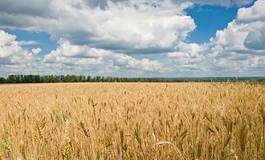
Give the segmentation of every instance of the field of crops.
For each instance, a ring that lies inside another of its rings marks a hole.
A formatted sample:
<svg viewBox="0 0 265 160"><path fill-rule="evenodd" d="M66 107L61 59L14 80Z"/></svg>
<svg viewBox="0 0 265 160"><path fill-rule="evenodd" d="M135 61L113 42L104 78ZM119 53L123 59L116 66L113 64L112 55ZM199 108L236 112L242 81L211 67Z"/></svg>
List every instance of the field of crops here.
<svg viewBox="0 0 265 160"><path fill-rule="evenodd" d="M170 160L174 159L185 160L231 160L265 160L265 86L260 84L251 84L240 82L238 83L174 83L170 84L146 83L104 83L60 84L0 85L0 159L96 159L100 160L107 159L119 159Z"/></svg>

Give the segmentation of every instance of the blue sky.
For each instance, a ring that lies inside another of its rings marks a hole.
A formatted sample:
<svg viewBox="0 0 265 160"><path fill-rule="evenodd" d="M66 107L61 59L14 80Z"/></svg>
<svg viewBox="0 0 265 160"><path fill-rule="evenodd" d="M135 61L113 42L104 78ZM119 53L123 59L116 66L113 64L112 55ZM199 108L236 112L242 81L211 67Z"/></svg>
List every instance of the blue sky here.
<svg viewBox="0 0 265 160"><path fill-rule="evenodd" d="M4 29L4 31L10 34L15 35L18 41L33 41L37 43L29 44L24 46L25 48L30 49L38 47L42 49L42 53L45 54L45 53L49 53L51 50L56 49L57 45L57 43L55 39L51 37L48 33L42 32L34 32L18 29L10 29L6 28L8 29Z"/></svg>
<svg viewBox="0 0 265 160"><path fill-rule="evenodd" d="M189 8L186 10L188 15L189 15L194 19L197 26L197 27L194 31L193 30L188 38L189 43L190 42L199 43L205 43L209 41L211 37L214 37L217 30L221 30L225 28L228 24L230 22L236 17L238 6L234 6L228 7L222 6L202 5L196 5L193 7Z"/></svg>
<svg viewBox="0 0 265 160"><path fill-rule="evenodd" d="M0 76L5 76L9 74L73 74L138 77L175 77L228 76L263 76L265 72L265 40L264 36L265 22L264 0L255 1L251 0L215 1L201 0L197 1L175 0L164 1L160 0L82 0L78 1L68 0L25 0L32 6L26 6L24 1L11 0L0 2Z"/></svg>

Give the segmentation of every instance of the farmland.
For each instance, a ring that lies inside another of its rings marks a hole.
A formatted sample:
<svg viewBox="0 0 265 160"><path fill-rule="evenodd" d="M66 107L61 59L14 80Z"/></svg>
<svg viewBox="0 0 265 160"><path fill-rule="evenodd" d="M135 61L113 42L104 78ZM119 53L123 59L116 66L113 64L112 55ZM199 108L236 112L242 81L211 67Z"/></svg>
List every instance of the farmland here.
<svg viewBox="0 0 265 160"><path fill-rule="evenodd" d="M0 85L0 159L105 159L174 159L185 160L194 159L202 160L206 159L210 160L214 159L265 160L265 88L263 84L239 82L237 83L98 83L38 84Z"/></svg>

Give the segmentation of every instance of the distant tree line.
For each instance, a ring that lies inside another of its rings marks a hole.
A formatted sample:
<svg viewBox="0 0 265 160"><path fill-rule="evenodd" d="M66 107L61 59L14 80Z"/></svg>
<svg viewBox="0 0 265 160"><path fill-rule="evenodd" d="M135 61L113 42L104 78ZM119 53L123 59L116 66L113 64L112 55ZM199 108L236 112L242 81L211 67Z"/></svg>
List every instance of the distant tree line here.
<svg viewBox="0 0 265 160"><path fill-rule="evenodd" d="M217 77L195 78L137 78L115 77L109 77L97 76L91 77L93 76L72 75L10 75L7 77L0 77L0 83L57 83L76 82L214 82L235 81L263 81L264 83L265 77L239 77L241 78L235 77Z"/></svg>
<svg viewBox="0 0 265 160"><path fill-rule="evenodd" d="M0 83L51 83L70 82L158 82L165 81L163 82L170 81L165 79L151 78L130 78L114 77L94 76L95 77L90 76L74 75L43 75L45 76L37 75L10 75L6 78L2 77L0 77Z"/></svg>

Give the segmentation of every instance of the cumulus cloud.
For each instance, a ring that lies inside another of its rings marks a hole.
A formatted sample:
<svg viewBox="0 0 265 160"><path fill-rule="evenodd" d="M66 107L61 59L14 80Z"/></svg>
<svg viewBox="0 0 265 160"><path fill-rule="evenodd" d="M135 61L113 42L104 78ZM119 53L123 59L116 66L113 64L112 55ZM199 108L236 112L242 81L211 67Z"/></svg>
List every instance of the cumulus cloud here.
<svg viewBox="0 0 265 160"><path fill-rule="evenodd" d="M199 45L194 43L181 43L176 46L176 51L174 52L169 52L168 54L168 58L170 58L174 63L175 68L189 69L196 70L200 69L200 65L204 60L205 59L204 52L206 51L207 47L203 45Z"/></svg>
<svg viewBox="0 0 265 160"><path fill-rule="evenodd" d="M237 18L227 25L229 26L223 30L217 31L216 35L217 36L211 39L210 49L211 55L215 64L220 67L237 71L241 71L245 73L251 69L255 68L265 67L264 63L265 51L265 39L264 35L265 21L264 22L265 16L264 11L265 5L265 1L261 0L257 0L253 6L246 8L242 8L238 10Z"/></svg>
<svg viewBox="0 0 265 160"><path fill-rule="evenodd" d="M107 71L114 72L123 70L123 72L135 71L140 72L159 72L163 70L162 64L157 60L152 60L148 58L136 58L128 53L149 53L173 50L177 44L185 40L189 32L195 29L196 25L191 17L185 14L184 9L193 4L188 2L184 2L179 5L175 5L169 1L151 1L137 0L124 1L120 0L106 1L98 1L80 0L76 1L70 0L49 0L39 4L30 0L22 1L11 0L11 1L0 2L1 7L0 12L0 25L4 28L17 28L32 31L42 31L50 33L50 35L58 40L59 44L58 48L45 55L41 65L46 66L54 66L58 65L72 70L79 69L86 73L86 69L97 71L98 73ZM42 51L38 48L29 52L34 56ZM20 48L24 45L29 44L26 42L20 42ZM13 3L17 3L9 8ZM34 6L29 7L29 3Z"/></svg>
<svg viewBox="0 0 265 160"><path fill-rule="evenodd" d="M102 49L92 48L86 45L73 45L68 41L64 40L60 40L59 45L57 49L53 50L48 54L43 57L37 55L43 50L39 48L34 48L30 50L23 48L20 42L16 40L16 36L9 34L4 31L0 30L0 66L1 70L0 73L1 75L12 74L68 74L70 73L75 74L94 73L94 75L100 74L104 75L108 74L115 75L120 75L121 70L125 70L124 75L128 76L130 72L134 72L136 71L143 74L150 72L162 72L163 70L162 64L156 60L152 60L145 58L138 59L128 55L120 53L115 53L111 51Z"/></svg>
<svg viewBox="0 0 265 160"><path fill-rule="evenodd" d="M81 67L87 67L92 68L95 70L102 70L102 71L110 69L118 70L121 69L136 70L146 72L151 72L155 71L158 72L162 71L162 65L156 60L152 60L145 58L141 59L137 59L131 56L124 54L118 53L114 53L111 51L100 49L92 48L86 45L74 45L67 41L62 41L62 39L58 48L52 51L44 57L44 62L51 63L59 63L67 65L75 65Z"/></svg>
<svg viewBox="0 0 265 160"><path fill-rule="evenodd" d="M250 49L259 50L265 50L265 34L264 30L265 32L265 26L264 28L258 29L259 30L249 32L247 37L246 37L244 45L248 48Z"/></svg>
<svg viewBox="0 0 265 160"><path fill-rule="evenodd" d="M217 31L216 36L216 37L211 39L211 41L214 45L214 53L218 54L222 53L219 51L233 51L233 52L253 54L257 53L259 53L254 50L262 50L264 45L264 36L265 20L264 22L265 16L265 12L263 8L265 7L265 1L261 0L259 0L252 6L248 8L243 8L239 9L237 16L237 18L228 24L228 27L223 30Z"/></svg>
<svg viewBox="0 0 265 160"><path fill-rule="evenodd" d="M249 20L249 22L254 21L261 21L265 20L264 18L265 16L264 4L264 0L259 0L255 2L254 6L248 7L250 8L241 8L238 12L237 21L242 22L246 22L246 24Z"/></svg>
<svg viewBox="0 0 265 160"><path fill-rule="evenodd" d="M17 0L3 0L1 1L0 2L0 11L5 13L14 14L20 14L32 16L36 15L37 16L45 16L45 17L49 15L51 10L50 11L50 6L51 0L27 0L23 1Z"/></svg>
<svg viewBox="0 0 265 160"><path fill-rule="evenodd" d="M58 47L45 55L40 55L42 48L26 49L28 45L37 44L33 41L17 41L15 36L0 30L0 63L1 71L24 73L25 68L31 68L31 72L43 74L63 73L84 74L92 73L102 75L131 75L138 73L145 75L149 73L164 73L174 76L179 73L187 75L191 73L208 75L212 73L233 75L235 73L264 73L265 61L265 37L264 33L265 25L265 0L259 0L251 7L239 9L236 19L229 23L225 29L217 31L215 36L206 44L187 43L187 38L190 32L194 31L196 25L192 17L186 15L185 10L194 4L230 6L242 6L252 3L252 0L225 0L221 1L199 0L183 0L179 1L173 0L58 0L27 0L22 1L16 0L0 1L0 28L22 29L30 31L42 31L48 33L58 41ZM145 56L136 56L140 54Z"/></svg>
<svg viewBox="0 0 265 160"><path fill-rule="evenodd" d="M265 9L264 11L265 6L265 2L261 0L258 0L253 7L249 8L243 8L239 10L238 15L238 20L237 18L238 23L244 24L248 24L249 26L247 31L248 31L247 37L246 38L244 42L244 44L246 47L247 48L255 50L264 50L265 48Z"/></svg>
<svg viewBox="0 0 265 160"><path fill-rule="evenodd" d="M16 36L14 35L9 34L2 30L0 30L0 74L3 75L17 73L22 73L29 69L30 70L39 65L40 65L39 60L36 56L41 52L41 48L33 48L32 50L24 49L20 42L16 40Z"/></svg>
<svg viewBox="0 0 265 160"><path fill-rule="evenodd" d="M127 50L148 49L153 48L157 49L164 48L172 48L180 41L182 41L186 38L188 33L195 29L196 26L192 18L186 15L183 10L191 5L190 3L184 2L179 5L175 5L170 2L162 1L147 3L147 1L119 1L119 3L111 1L108 1L108 5L107 9L93 8L87 5L93 2L81 0L77 1L69 0L55 0L49 1L40 10L50 9L48 17L40 13L28 14L12 10L22 10L27 9L25 5L19 6L22 2L18 2L14 9L5 10L1 10L0 19L0 24L4 27L17 27L31 30L44 31L49 33L58 39L62 38L71 41L71 43L79 45L88 44L92 47L107 49L113 49L121 51ZM9 2L3 2L2 6L7 6Z"/></svg>
<svg viewBox="0 0 265 160"><path fill-rule="evenodd" d="M35 52L36 54L35 50L36 51L40 49L33 49L34 51L34 53L25 49L21 46L19 41L16 40L16 36L14 35L9 34L2 30L0 30L0 57L1 59L5 59L9 61L11 63L20 63L20 61L19 59L22 58L23 58L21 61L24 59L30 59Z"/></svg>

